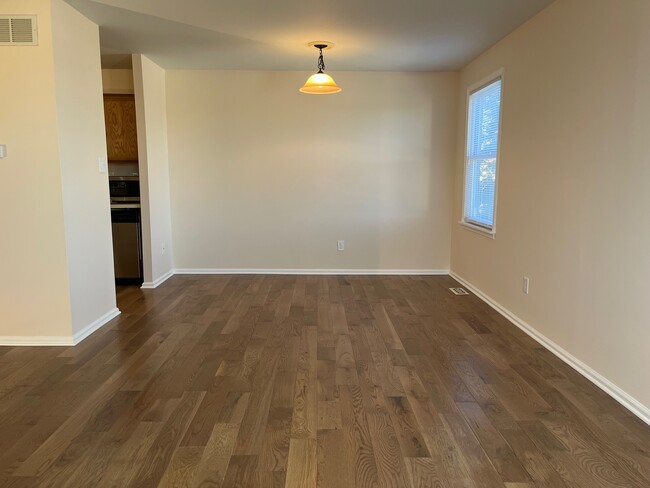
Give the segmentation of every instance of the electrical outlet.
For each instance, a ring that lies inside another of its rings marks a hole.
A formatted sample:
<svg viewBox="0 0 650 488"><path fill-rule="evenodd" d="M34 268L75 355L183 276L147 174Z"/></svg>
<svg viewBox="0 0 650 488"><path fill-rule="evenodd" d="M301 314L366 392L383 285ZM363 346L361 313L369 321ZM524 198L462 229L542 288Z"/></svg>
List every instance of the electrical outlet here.
<svg viewBox="0 0 650 488"><path fill-rule="evenodd" d="M524 276L523 278L522 285L522 292L525 294L529 294L529 289L530 281L528 277Z"/></svg>
<svg viewBox="0 0 650 488"><path fill-rule="evenodd" d="M344 251L345 249L345 241L343 240L338 240L337 243L337 250L340 251Z"/></svg>

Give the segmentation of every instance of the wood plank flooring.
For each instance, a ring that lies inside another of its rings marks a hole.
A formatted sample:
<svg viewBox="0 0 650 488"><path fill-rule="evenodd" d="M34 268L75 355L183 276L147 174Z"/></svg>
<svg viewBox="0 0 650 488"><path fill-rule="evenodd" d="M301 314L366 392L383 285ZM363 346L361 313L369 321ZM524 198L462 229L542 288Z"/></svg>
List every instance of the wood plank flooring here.
<svg viewBox="0 0 650 488"><path fill-rule="evenodd" d="M251 276L174 276L158 289L119 288L118 304L123 314L76 347L0 348L0 487L285 487L290 488L455 487L650 487L650 428L475 297L453 295L447 288L459 285L449 277L371 276Z"/></svg>

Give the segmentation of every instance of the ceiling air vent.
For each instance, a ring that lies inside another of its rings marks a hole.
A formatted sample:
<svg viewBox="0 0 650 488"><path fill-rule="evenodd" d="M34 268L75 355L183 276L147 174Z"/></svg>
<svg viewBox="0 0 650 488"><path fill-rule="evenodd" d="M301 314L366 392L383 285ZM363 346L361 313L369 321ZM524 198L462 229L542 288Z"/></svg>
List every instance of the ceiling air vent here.
<svg viewBox="0 0 650 488"><path fill-rule="evenodd" d="M27 46L38 45L37 34L36 15L0 15L0 45Z"/></svg>
<svg viewBox="0 0 650 488"><path fill-rule="evenodd" d="M454 287L456 288L449 288L453 294L458 295L469 295L469 294L464 288L458 287Z"/></svg>

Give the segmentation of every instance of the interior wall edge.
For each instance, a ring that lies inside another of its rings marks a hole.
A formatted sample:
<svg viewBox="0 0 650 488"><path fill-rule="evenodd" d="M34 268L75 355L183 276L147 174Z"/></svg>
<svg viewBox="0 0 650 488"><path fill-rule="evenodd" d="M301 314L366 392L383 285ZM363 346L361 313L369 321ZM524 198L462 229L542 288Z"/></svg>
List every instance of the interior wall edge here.
<svg viewBox="0 0 650 488"><path fill-rule="evenodd" d="M144 93L144 83L142 65L142 54L133 54L132 58L133 70L134 96L136 108L136 125L138 145L138 164L141 199L141 231L143 276L145 281L153 281L153 262L151 244L151 234L148 177L148 152L146 135L147 131L145 116Z"/></svg>
<svg viewBox="0 0 650 488"><path fill-rule="evenodd" d="M646 406L612 382L541 333L533 326L520 318L509 310L453 271L448 274L507 319L517 327L587 379L647 424L650 425L650 407Z"/></svg>

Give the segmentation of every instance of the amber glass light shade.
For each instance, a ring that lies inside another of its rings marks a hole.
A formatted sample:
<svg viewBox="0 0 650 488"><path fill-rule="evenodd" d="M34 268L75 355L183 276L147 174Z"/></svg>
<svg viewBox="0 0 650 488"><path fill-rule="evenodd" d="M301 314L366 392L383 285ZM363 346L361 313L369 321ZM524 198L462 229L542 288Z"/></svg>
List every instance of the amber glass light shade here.
<svg viewBox="0 0 650 488"><path fill-rule="evenodd" d="M310 94L332 94L341 92L342 90L330 76L324 73L317 73L310 76L304 85L304 86L299 89L300 92Z"/></svg>

